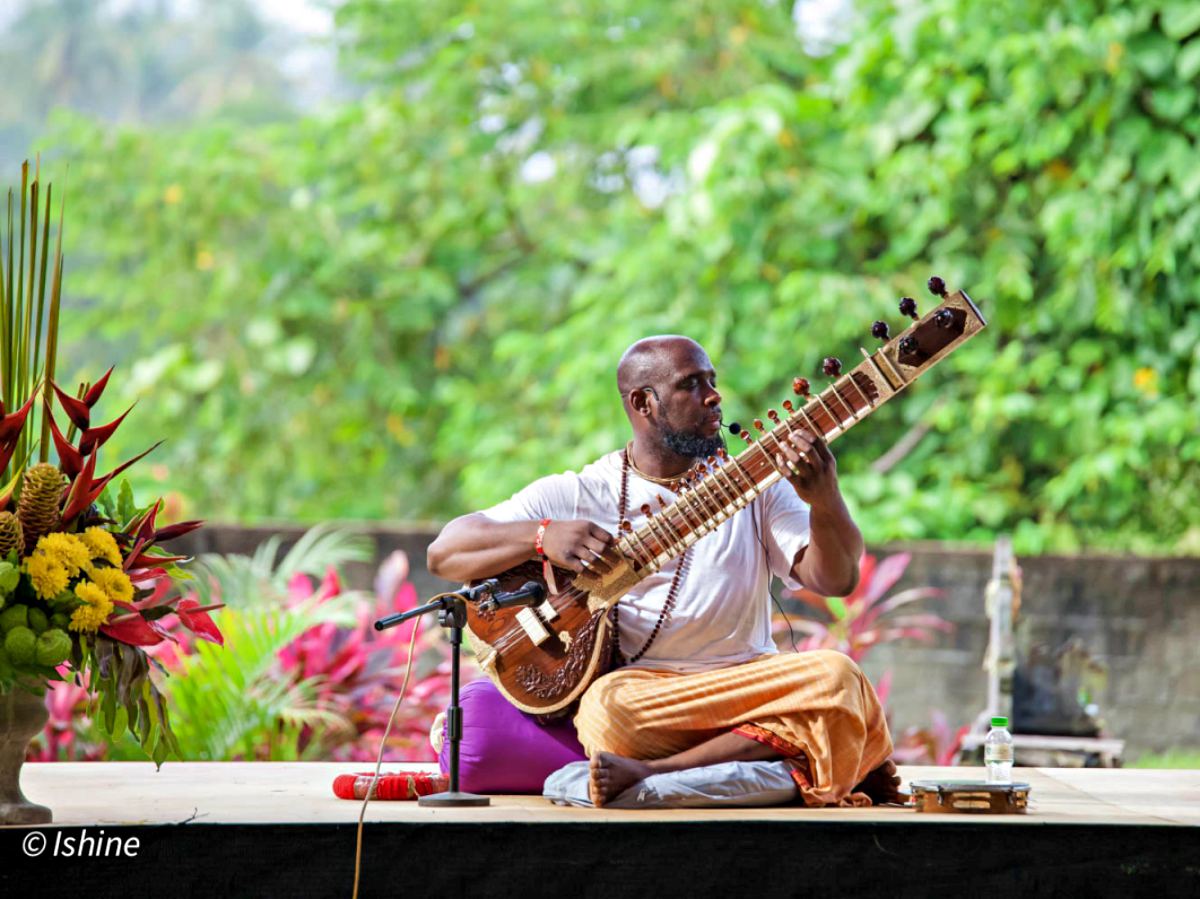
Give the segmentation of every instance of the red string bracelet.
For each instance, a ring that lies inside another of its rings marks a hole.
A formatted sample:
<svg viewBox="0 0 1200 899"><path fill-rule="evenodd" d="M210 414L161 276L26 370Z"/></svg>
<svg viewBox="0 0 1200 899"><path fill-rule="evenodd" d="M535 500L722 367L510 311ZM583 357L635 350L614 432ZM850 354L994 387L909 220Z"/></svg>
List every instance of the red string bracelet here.
<svg viewBox="0 0 1200 899"><path fill-rule="evenodd" d="M544 539L546 530L551 521L548 517L541 520L535 536L534 547L536 554L542 558L543 570L543 577L552 595L556 595L558 591L554 577L552 565L545 553L544 546Z"/></svg>

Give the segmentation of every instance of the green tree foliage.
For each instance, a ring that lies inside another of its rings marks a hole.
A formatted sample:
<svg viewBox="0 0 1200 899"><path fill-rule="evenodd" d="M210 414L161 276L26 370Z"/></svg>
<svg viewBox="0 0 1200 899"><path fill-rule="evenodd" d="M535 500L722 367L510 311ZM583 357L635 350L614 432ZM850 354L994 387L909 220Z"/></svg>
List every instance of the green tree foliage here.
<svg viewBox="0 0 1200 899"><path fill-rule="evenodd" d="M936 272L974 296L992 326L915 388L837 444L843 483L869 537L979 540L1012 529L1020 552L1096 547L1189 552L1198 549L1200 339L1196 77L1200 70L1200 14L1194 4L1118 0L861 2L844 40L826 57L805 54L786 6L756 2L421 3L348 0L337 15L346 60L368 89L361 100L287 126L108 131L78 119L63 121L56 142L73 159L68 285L77 352L135 355L133 389L146 397L136 413L173 435L161 458L187 472L197 513L225 517L445 517L495 501L538 475L580 465L626 439L612 370L623 347L649 332L686 332L706 345L720 369L728 417L746 420L779 403L794 374L812 378L825 354L853 363L875 317L901 324L894 302ZM907 436L911 449L896 465L879 461Z"/></svg>

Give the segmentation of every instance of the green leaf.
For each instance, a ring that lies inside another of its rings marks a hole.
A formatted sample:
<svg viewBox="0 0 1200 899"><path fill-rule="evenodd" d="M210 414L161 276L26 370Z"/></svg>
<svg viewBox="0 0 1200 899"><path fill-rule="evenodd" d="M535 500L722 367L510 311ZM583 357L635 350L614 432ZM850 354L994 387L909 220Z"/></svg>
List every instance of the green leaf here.
<svg viewBox="0 0 1200 899"><path fill-rule="evenodd" d="M106 734L112 734L116 724L116 685L106 681L102 687L103 693L101 704L101 709L103 716L103 724Z"/></svg>
<svg viewBox="0 0 1200 899"><path fill-rule="evenodd" d="M137 513L132 487L127 479L121 479L117 503L117 519L122 525L126 525L134 518Z"/></svg>
<svg viewBox="0 0 1200 899"><path fill-rule="evenodd" d="M13 563L6 561L0 561L0 592L6 595L11 593L16 589L20 579L20 571Z"/></svg>
<svg viewBox="0 0 1200 899"><path fill-rule="evenodd" d="M118 517L117 510L108 487L106 487L96 501L105 517L117 521Z"/></svg>
<svg viewBox="0 0 1200 899"><path fill-rule="evenodd" d="M1187 43L1181 50L1176 59L1176 71L1180 78L1186 81L1194 79L1200 71L1200 40L1194 40Z"/></svg>
<svg viewBox="0 0 1200 899"><path fill-rule="evenodd" d="M1179 2L1165 4L1160 11L1160 15L1163 32L1169 37L1176 40L1180 40L1193 34L1200 30L1200 6L1192 2Z"/></svg>
<svg viewBox="0 0 1200 899"><path fill-rule="evenodd" d="M161 766L168 756L170 752L170 748L168 742L160 732L154 745L152 759L156 765L156 769L161 767Z"/></svg>
<svg viewBox="0 0 1200 899"><path fill-rule="evenodd" d="M109 732L110 739L115 743L119 741L124 734L128 724L128 714L125 707L123 706L116 709L113 726Z"/></svg>

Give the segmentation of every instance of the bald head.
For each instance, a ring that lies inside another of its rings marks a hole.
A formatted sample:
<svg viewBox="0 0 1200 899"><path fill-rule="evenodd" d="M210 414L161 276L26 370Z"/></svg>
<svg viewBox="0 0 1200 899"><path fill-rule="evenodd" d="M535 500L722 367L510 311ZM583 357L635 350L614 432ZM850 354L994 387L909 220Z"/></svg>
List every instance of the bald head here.
<svg viewBox="0 0 1200 899"><path fill-rule="evenodd" d="M637 340L623 354L617 368L618 389L627 403L630 391L649 386L660 389L660 385L672 379L681 351L705 355L702 348L692 339L677 335L658 335Z"/></svg>

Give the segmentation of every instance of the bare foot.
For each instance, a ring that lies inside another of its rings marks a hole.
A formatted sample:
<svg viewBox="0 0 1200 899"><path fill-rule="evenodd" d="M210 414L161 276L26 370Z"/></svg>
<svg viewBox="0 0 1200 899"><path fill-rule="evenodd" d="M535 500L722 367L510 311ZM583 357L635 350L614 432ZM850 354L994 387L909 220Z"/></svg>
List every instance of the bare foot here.
<svg viewBox="0 0 1200 899"><path fill-rule="evenodd" d="M901 779L898 775L894 762L889 759L870 772L863 781L854 788L854 792L863 792L870 798L875 805L888 804L907 804L910 799L909 795L900 791Z"/></svg>
<svg viewBox="0 0 1200 899"><path fill-rule="evenodd" d="M647 763L606 752L599 752L590 759L590 772L589 795L595 806L600 807L634 784L654 772Z"/></svg>

